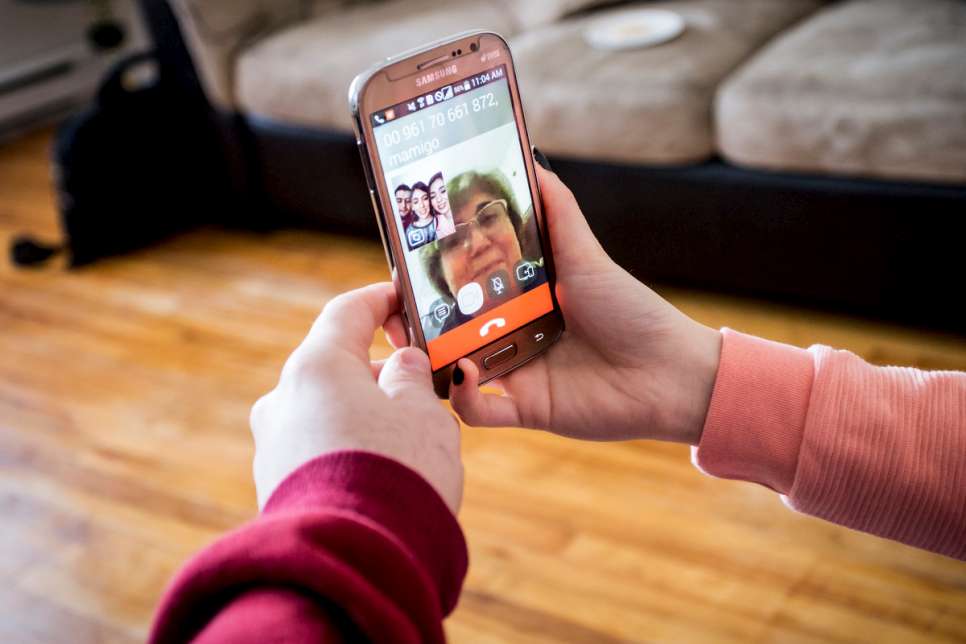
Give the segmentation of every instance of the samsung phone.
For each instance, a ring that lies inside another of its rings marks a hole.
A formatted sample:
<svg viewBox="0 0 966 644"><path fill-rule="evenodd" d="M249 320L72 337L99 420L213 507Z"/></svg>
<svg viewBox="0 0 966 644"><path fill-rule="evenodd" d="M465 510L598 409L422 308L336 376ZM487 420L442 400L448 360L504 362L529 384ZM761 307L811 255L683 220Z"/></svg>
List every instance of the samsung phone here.
<svg viewBox="0 0 966 644"><path fill-rule="evenodd" d="M356 77L350 87L349 98L358 144L379 228L399 294L410 343L426 351L431 361L435 391L445 398L455 362L466 356L478 365L482 382L501 376L543 352L559 338L565 326L555 294L555 272L518 89L508 44L502 37L490 32L466 32L390 58Z"/></svg>

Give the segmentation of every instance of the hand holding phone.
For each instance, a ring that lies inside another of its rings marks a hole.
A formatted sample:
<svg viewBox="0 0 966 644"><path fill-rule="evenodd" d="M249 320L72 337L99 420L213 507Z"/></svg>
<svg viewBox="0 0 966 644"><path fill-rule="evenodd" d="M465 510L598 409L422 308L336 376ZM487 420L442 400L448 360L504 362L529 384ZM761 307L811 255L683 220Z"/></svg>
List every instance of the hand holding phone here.
<svg viewBox="0 0 966 644"><path fill-rule="evenodd" d="M343 294L329 301L307 335L287 361L276 386L256 402L249 417L256 448L253 469L259 508L263 507L280 483L299 467L316 456L350 450L359 450L378 454L403 463L424 477L436 490L454 513L458 512L463 488L459 427L452 415L440 404L431 387L429 362L424 353L411 347L398 350L383 362L370 362L368 353L373 334L381 324L393 336L401 332L390 324L400 306L392 283L378 283Z"/></svg>
<svg viewBox="0 0 966 644"><path fill-rule="evenodd" d="M568 330L549 353L496 381L504 395L480 392L478 366L471 360L460 360L457 365L466 373L464 382L451 388L450 399L454 409L468 425L541 428L570 437L592 440L617 440L649 438L694 444L699 442L717 371L721 333L693 321L613 262L596 240L572 194L555 174L542 169L537 171L547 222L557 264L557 289Z"/></svg>
<svg viewBox="0 0 966 644"><path fill-rule="evenodd" d="M391 59L357 78L350 92L358 139L387 255L400 289L401 315L386 322L386 333L397 347L410 342L429 353L437 395L450 395L454 407L468 424L527 426L587 439L655 438L694 443L699 439L717 368L720 334L692 321L611 261L594 237L569 190L552 174L534 167L508 46L498 35L480 32L461 35ZM481 394L478 385L497 377L506 395ZM464 383L452 386L450 376L457 364L465 375ZM526 364L559 339L556 347L539 360ZM562 339L564 313L570 329Z"/></svg>

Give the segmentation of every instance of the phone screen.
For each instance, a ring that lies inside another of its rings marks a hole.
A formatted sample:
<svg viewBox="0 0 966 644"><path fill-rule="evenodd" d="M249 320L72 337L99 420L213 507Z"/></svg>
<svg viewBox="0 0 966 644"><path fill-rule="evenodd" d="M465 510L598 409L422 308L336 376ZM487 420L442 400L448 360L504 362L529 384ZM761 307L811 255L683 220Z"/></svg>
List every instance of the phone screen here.
<svg viewBox="0 0 966 644"><path fill-rule="evenodd" d="M404 249L404 262L413 290L432 368L436 370L554 310L524 158L524 152L516 124L505 65L499 65L369 115L388 191L393 201L393 219Z"/></svg>

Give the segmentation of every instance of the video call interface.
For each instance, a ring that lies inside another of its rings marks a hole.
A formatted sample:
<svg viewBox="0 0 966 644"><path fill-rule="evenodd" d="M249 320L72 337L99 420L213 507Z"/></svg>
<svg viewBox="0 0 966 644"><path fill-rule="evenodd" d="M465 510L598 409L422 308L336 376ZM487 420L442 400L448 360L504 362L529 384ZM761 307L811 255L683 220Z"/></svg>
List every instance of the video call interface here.
<svg viewBox="0 0 966 644"><path fill-rule="evenodd" d="M405 265L412 284L423 331L434 370L513 331L553 309L531 195L504 65L500 65L370 115L376 146L393 205L394 221L405 251Z"/></svg>

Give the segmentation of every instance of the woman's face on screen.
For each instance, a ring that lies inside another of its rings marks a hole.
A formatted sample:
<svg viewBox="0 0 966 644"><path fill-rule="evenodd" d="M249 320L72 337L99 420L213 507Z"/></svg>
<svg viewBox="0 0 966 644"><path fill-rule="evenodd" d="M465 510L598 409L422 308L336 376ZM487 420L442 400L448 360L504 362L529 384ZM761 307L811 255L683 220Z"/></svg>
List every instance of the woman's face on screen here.
<svg viewBox="0 0 966 644"><path fill-rule="evenodd" d="M437 179L429 185L430 191L430 196L433 207L437 213L445 217L450 215L450 206L444 181L441 179Z"/></svg>
<svg viewBox="0 0 966 644"><path fill-rule="evenodd" d="M497 271L505 271L509 288L515 288L515 282L512 278L515 266L522 258L521 248L512 222L505 212L496 217L489 215L484 226L479 222L477 216L480 208L502 198L485 191L476 191L453 216L459 231L452 237L461 239L460 243L450 244L449 250L441 251L441 260L444 278L454 297L462 287L471 282L478 282L486 291L486 279Z"/></svg>
<svg viewBox="0 0 966 644"><path fill-rule="evenodd" d="M430 199L428 193L420 189L417 189L412 192L412 208L416 215L420 220L427 219L430 215Z"/></svg>

